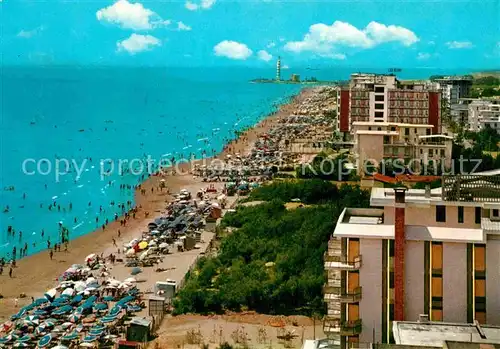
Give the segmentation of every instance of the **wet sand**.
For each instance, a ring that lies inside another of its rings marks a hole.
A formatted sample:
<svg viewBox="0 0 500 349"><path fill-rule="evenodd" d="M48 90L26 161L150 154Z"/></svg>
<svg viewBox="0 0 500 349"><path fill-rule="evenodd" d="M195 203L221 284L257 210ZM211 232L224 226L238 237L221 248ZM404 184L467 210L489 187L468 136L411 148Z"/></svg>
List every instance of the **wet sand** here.
<svg viewBox="0 0 500 349"><path fill-rule="evenodd" d="M19 307L31 302L31 297L37 298L56 284L56 279L69 267L73 264L82 264L86 256L92 253L105 253L105 256L111 252L116 252L117 248L112 245L112 238L120 246L134 238L140 236L142 231L147 231L147 224L164 212L167 202L173 198L165 191L158 190L161 179L165 179L170 193L177 193L183 188L190 188L193 193L196 188L208 187L209 183L202 183L199 178L195 178L189 173L175 175L153 176L144 181L141 188L146 189L146 195L141 194L140 190L135 191L135 204L139 208L135 219L129 219L125 227L120 225L121 218L108 224L104 230L100 229L71 241L68 248L68 252L55 252L53 260L50 260L48 249L39 253L19 260L11 278L8 274L8 268L4 268L4 273L0 277L0 293L4 298L0 300L0 322L7 320L13 314L17 312L14 302L15 298L25 293L26 297L19 299ZM280 118L294 113L297 108L297 104L306 99L312 94L312 90L306 88L289 104L283 105L278 112L268 117L253 128L244 133L219 154L218 158L224 157L228 154L248 152L259 135L267 132ZM112 275L118 278L127 271L120 271L117 275L114 271ZM122 236L118 239L118 229ZM149 280L145 287L153 282ZM145 212L150 212L147 218ZM187 169L189 164L182 168Z"/></svg>

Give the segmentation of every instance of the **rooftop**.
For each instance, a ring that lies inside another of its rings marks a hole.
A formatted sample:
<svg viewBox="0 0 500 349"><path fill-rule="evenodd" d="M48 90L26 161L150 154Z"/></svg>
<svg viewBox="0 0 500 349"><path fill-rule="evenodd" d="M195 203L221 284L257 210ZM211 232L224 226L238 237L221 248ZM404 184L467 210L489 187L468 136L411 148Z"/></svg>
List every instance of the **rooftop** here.
<svg viewBox="0 0 500 349"><path fill-rule="evenodd" d="M459 323L431 322L425 322L393 321L393 333L396 344L426 346L443 346L445 341L471 342L482 343L500 344L500 327L475 324Z"/></svg>
<svg viewBox="0 0 500 349"><path fill-rule="evenodd" d="M334 232L334 236L340 238L345 237L375 239L394 239L394 224L384 224L384 211L381 209L360 209L346 208L340 215ZM417 241L437 241L462 243L466 242L471 243L484 243L486 237L482 229L461 229L442 227L411 225L406 225L406 239Z"/></svg>

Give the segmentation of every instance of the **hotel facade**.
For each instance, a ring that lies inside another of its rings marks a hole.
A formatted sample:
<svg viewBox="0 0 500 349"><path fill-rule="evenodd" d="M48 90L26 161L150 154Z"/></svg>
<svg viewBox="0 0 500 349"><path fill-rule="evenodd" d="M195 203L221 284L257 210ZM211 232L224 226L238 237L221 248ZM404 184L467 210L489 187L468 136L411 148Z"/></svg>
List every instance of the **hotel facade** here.
<svg viewBox="0 0 500 349"><path fill-rule="evenodd" d="M338 130L345 134L352 132L352 126L354 122L389 123L432 125L432 134L439 134L441 130L441 92L422 83L400 83L394 75L364 74L352 74L349 85L338 90L337 114L338 118Z"/></svg>
<svg viewBox="0 0 500 349"><path fill-rule="evenodd" d="M340 216L324 259L328 280L323 291L328 310L324 320L324 331L331 340L342 348L355 347L361 343L393 343L392 321L416 321L426 315L429 320L460 323L477 321L482 324L500 325L500 170L498 174L484 175L470 175L443 177L443 188L418 190L372 188L370 209L345 209Z"/></svg>

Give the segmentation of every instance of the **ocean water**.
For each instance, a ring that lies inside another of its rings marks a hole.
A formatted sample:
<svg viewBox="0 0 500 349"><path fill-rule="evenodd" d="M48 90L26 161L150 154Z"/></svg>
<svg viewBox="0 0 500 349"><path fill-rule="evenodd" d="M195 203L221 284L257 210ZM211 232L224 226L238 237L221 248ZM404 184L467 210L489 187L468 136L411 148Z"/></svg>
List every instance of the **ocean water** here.
<svg viewBox="0 0 500 349"><path fill-rule="evenodd" d="M140 174L140 160L149 154L157 164L164 154L166 158L194 155L199 158L220 151L227 140L234 137L234 130L252 126L301 89L296 85L252 84L247 81L255 77L255 73L242 69L212 69L120 68L86 68L64 67L37 68L5 67L1 70L0 147L0 256L12 255L13 247L17 247L17 254L27 244L29 254L45 249L49 238L52 244L59 242L59 222L69 229L71 239L87 233L101 226L107 218L111 221L116 213L121 214L118 204L133 200L133 190L120 189L120 184L134 185L141 181L141 175L129 173L118 174L119 161L124 172L129 168ZM116 168L109 175L102 178L100 160L105 160L104 170L111 171L111 161ZM56 177L56 164L59 159L59 173L70 172ZM10 225L16 232L13 237L6 232ZM127 166L126 161L137 159L133 165ZM77 179L77 167L82 173ZM67 167L65 160L74 166Z"/></svg>

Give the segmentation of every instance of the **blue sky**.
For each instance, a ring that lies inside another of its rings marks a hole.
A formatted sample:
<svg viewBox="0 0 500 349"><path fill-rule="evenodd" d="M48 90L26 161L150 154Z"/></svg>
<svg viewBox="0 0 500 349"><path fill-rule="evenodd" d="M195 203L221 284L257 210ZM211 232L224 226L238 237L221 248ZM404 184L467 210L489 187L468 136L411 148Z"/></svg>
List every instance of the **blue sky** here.
<svg viewBox="0 0 500 349"><path fill-rule="evenodd" d="M354 1L203 0L179 1L131 0L108 1L94 0L0 0L0 49L3 64L65 64L207 66L237 65L264 66L274 65L279 54L285 64L292 67L333 65L353 67L410 67L490 69L500 67L500 0L376 1L362 0Z"/></svg>

